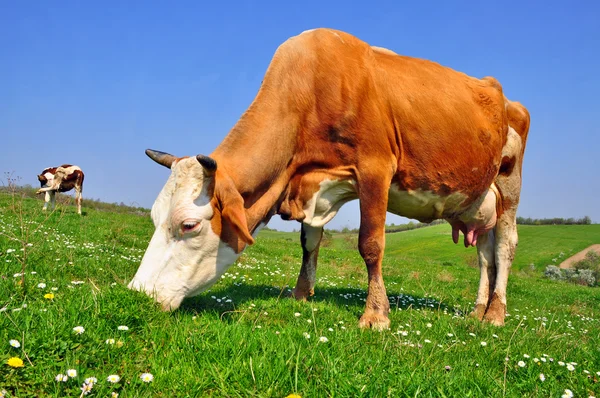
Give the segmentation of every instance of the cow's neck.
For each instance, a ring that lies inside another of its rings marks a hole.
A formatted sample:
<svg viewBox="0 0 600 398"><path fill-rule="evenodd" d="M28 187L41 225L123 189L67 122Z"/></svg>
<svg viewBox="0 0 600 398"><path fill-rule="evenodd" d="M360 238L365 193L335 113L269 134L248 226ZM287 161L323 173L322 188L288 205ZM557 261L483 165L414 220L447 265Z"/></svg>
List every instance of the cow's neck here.
<svg viewBox="0 0 600 398"><path fill-rule="evenodd" d="M292 131L282 131L281 127L286 125L272 117L263 115L273 115L277 113L263 109L259 112L253 104L246 112L223 141L211 155L217 162L218 166L224 168L231 178L238 191L244 198L250 232L254 231L259 224L268 222L281 198L282 194L289 182L290 172L287 168L293 157L295 141Z"/></svg>

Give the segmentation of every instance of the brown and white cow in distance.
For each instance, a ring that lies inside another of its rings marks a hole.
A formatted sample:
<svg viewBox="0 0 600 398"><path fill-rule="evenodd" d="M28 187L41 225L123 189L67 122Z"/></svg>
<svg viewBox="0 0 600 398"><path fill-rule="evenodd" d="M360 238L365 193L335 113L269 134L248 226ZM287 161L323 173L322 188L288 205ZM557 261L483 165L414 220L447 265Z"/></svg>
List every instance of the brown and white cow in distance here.
<svg viewBox="0 0 600 398"><path fill-rule="evenodd" d="M80 215L81 213L82 190L84 178L84 174L81 169L77 166L67 164L57 167L52 167L44 169L38 177L41 187L36 193L45 193L45 202L43 208L44 212L47 208L49 202L53 210L55 206L55 196L56 192L66 192L75 189L76 194L75 196L78 212Z"/></svg>
<svg viewBox="0 0 600 398"><path fill-rule="evenodd" d="M179 157L147 149L148 156L172 170L151 211L156 229L140 266L129 287L151 294L166 310L177 308L185 297L196 295L215 283L274 214L301 222L302 265L293 296L302 300L313 294L319 247L324 227L345 202L360 199L360 227L358 247L368 270L368 292L366 308L359 322L360 327L389 328L389 305L381 270L385 242L384 227L387 211L424 222L444 218L451 223L455 243L463 232L465 246L477 246L481 273L479 290L473 315L499 326L505 322L507 281L517 242L516 213L521 187L521 168L529 125L529 114L521 104L507 100L495 78L477 79L430 61L398 55L389 50L375 48L345 32L318 28L287 40L277 49L255 100L211 156Z"/></svg>

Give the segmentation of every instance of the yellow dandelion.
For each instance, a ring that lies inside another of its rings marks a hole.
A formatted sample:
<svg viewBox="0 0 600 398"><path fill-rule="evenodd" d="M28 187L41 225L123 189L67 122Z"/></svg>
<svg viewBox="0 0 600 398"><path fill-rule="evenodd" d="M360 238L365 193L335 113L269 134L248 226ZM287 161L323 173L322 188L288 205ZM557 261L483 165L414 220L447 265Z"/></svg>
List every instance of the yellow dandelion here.
<svg viewBox="0 0 600 398"><path fill-rule="evenodd" d="M298 394L292 393L294 394L291 394L284 398L303 398Z"/></svg>
<svg viewBox="0 0 600 398"><path fill-rule="evenodd" d="M16 357L12 357L8 359L7 364L10 366L15 368L24 367L24 363L20 358Z"/></svg>
<svg viewBox="0 0 600 398"><path fill-rule="evenodd" d="M48 293L44 295L44 298L51 300L54 299L55 295L52 293Z"/></svg>

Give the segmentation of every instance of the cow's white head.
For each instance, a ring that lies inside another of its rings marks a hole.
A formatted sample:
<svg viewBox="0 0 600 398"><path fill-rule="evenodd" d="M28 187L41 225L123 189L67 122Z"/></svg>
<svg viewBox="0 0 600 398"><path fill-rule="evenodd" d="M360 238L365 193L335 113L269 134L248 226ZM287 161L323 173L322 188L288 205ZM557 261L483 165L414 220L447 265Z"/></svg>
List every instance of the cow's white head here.
<svg viewBox="0 0 600 398"><path fill-rule="evenodd" d="M217 169L217 163L211 158L202 155L180 158L159 151L147 150L146 154L158 163L171 169L171 174L153 206L151 214L155 227L155 231L136 274L130 283L128 288L144 291L160 303L165 310L172 310L178 308L184 298L199 294L216 282L230 265L235 261L247 244L253 244L254 240L248 229L243 198L236 189L231 179L223 170Z"/></svg>

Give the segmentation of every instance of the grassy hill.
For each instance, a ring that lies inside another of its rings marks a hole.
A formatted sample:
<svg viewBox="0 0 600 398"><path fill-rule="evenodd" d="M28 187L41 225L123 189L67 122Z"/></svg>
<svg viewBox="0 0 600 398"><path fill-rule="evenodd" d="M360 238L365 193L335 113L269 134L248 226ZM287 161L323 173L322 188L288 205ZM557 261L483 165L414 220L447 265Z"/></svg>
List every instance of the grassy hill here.
<svg viewBox="0 0 600 398"><path fill-rule="evenodd" d="M541 279L542 269L600 240L600 225L578 226L519 226L520 242L508 289L510 315L504 328L496 328L465 317L475 300L478 278L474 249L452 244L449 225L441 225L387 235L384 276L391 305L391 329L382 333L356 328L366 295L366 269L356 249L356 235L328 234L321 250L315 297L305 304L284 297L295 283L302 259L298 233L265 231L210 291L186 300L180 310L164 314L147 296L126 289L138 266L154 228L146 212L119 212L85 207L81 218L72 207L62 205L54 213L41 213L42 201L0 193L0 391L11 397L79 397L85 378L98 378L89 396L107 396L116 391L120 397L283 397L295 392L303 397L524 396L561 396L567 388L579 396L600 395L600 290ZM60 383L54 377L75 369L78 375ZM24 367L7 366L9 358L21 358ZM155 380L146 384L139 376L151 372ZM120 381L113 384L106 378L118 374ZM86 332L77 335L72 328L82 326ZM10 340L18 340L20 347L10 346Z"/></svg>

